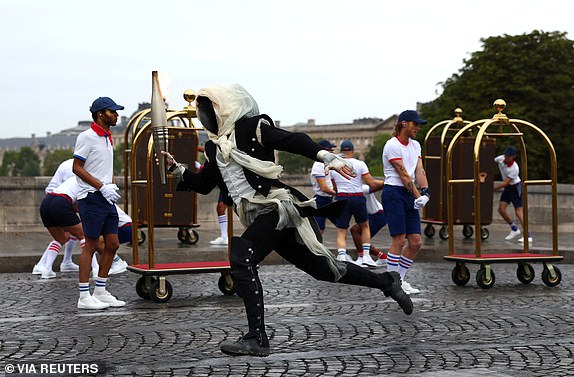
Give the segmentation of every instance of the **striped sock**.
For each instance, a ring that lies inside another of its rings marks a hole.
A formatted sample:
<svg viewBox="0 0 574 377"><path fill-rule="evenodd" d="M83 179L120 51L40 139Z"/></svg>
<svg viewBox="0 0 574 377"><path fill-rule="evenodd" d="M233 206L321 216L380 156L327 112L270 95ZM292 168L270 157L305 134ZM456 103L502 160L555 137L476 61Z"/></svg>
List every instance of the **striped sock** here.
<svg viewBox="0 0 574 377"><path fill-rule="evenodd" d="M400 257L400 258L398 271L401 277L401 280L405 281L405 276L407 272L410 268L414 262L414 260L409 259L403 256Z"/></svg>
<svg viewBox="0 0 574 377"><path fill-rule="evenodd" d="M80 298L82 298L89 297L90 295L89 282L84 283L80 282L79 281L79 286Z"/></svg>
<svg viewBox="0 0 574 377"><path fill-rule="evenodd" d="M94 294L103 292L106 288L107 278L103 278L98 276L96 279Z"/></svg>
<svg viewBox="0 0 574 377"><path fill-rule="evenodd" d="M217 217L220 228L220 230L221 238L226 239L228 239L228 230L227 228L228 226L227 216L228 215L224 214Z"/></svg>
<svg viewBox="0 0 574 377"><path fill-rule="evenodd" d="M393 254L389 251L387 255L387 271L390 272L394 271L398 271L399 261L399 260L401 256Z"/></svg>
<svg viewBox="0 0 574 377"><path fill-rule="evenodd" d="M344 248L338 248L338 255L345 255L346 253L346 249Z"/></svg>
<svg viewBox="0 0 574 377"><path fill-rule="evenodd" d="M370 243L366 243L362 244L362 250L360 255L358 256L363 256L366 254L364 253L369 254L370 250Z"/></svg>

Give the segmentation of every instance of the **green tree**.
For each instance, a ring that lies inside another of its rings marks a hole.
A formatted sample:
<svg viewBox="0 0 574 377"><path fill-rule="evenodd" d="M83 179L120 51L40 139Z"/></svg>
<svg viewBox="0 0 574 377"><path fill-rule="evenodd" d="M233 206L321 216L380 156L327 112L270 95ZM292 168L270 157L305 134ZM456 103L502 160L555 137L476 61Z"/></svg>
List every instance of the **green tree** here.
<svg viewBox="0 0 574 377"><path fill-rule="evenodd" d="M534 31L529 34L512 36L506 35L481 39L484 49L473 53L469 59L465 59L463 68L442 83L443 93L434 101L421 105L421 115L430 122L419 134L421 139L432 125L442 120L452 118L454 109L460 106L464 111L464 118L470 120L490 118L494 115L492 104L496 98L503 98L507 103L506 114L511 118L525 120L538 126L549 136L557 152L559 166L558 171L558 181L564 183L574 183L574 164L564 163L568 156L574 155L574 137L571 131L571 107L574 102L574 42L566 38L566 33ZM546 147L531 134L527 132L525 138L528 154L528 177L546 177L548 173L548 156ZM498 144L499 149L517 141L505 139Z"/></svg>
<svg viewBox="0 0 574 377"><path fill-rule="evenodd" d="M0 168L0 175L3 176L12 176L13 174L14 169L18 162L18 158L19 152L15 151L6 151L3 155L2 161L2 165Z"/></svg>
<svg viewBox="0 0 574 377"><path fill-rule="evenodd" d="M125 166L124 161L124 143L119 143L114 149L114 160L113 165L114 175L123 175L124 173Z"/></svg>
<svg viewBox="0 0 574 377"><path fill-rule="evenodd" d="M8 176L40 176L40 160L38 154L30 147L26 146L21 148L19 152L6 152L3 161L3 171L5 171Z"/></svg>
<svg viewBox="0 0 574 377"><path fill-rule="evenodd" d="M312 166L313 165L313 161L306 157L294 154L287 152L279 151L278 155L279 157L279 163L283 166L285 174L309 174Z"/></svg>
<svg viewBox="0 0 574 377"><path fill-rule="evenodd" d="M377 177L383 177L382 153L385 143L393 136L389 133L380 133L375 136L372 144L366 154L364 160L367 165L372 176Z"/></svg>
<svg viewBox="0 0 574 377"><path fill-rule="evenodd" d="M64 161L72 158L73 154L73 150L69 149L54 149L56 150L49 151L46 155L44 159L43 168L43 175L48 176L53 176L55 173L59 165Z"/></svg>

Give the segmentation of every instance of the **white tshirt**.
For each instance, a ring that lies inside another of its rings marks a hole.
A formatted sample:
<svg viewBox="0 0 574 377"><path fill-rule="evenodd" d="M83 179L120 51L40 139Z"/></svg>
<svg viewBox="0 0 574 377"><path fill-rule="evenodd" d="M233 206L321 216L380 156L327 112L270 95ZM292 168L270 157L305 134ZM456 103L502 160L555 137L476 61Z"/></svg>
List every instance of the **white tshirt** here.
<svg viewBox="0 0 574 377"><path fill-rule="evenodd" d="M347 161L351 162L356 173L356 176L349 179L347 179L335 171L331 171L331 179L335 182L337 189L337 193L363 193L362 187L363 183L362 179L364 175L369 174L368 166L363 161L352 158L342 157Z"/></svg>
<svg viewBox="0 0 574 377"><path fill-rule="evenodd" d="M129 223L132 223L132 220L130 216L128 215L116 204L116 208L118 215L118 228L119 228Z"/></svg>
<svg viewBox="0 0 574 377"><path fill-rule="evenodd" d="M377 200L375 195L374 193L370 193L370 188L369 186L364 184L362 187L363 193L364 194L366 198L366 202L367 212L369 215L374 214L380 211L383 211L383 207L381 203Z"/></svg>
<svg viewBox="0 0 574 377"><path fill-rule="evenodd" d="M384 169L385 185L404 186L397 171L391 163L394 160L402 160L407 172L413 181L415 180L415 172L418 161L421 157L421 148L419 142L409 138L408 144L404 145L396 136L387 141L383 149L382 160Z"/></svg>
<svg viewBox="0 0 574 377"><path fill-rule="evenodd" d="M71 177L75 176L73 172L73 158L64 161L59 165L55 173L47 187L45 189L45 193L53 192L56 187L57 187L66 180Z"/></svg>
<svg viewBox="0 0 574 377"><path fill-rule="evenodd" d="M505 162L505 155L498 155L494 160L498 165L503 181L510 178L510 185L515 185L521 182L519 175L519 167L515 160L509 167Z"/></svg>
<svg viewBox="0 0 574 377"><path fill-rule="evenodd" d="M324 167L324 163L315 161L312 167L310 175L310 179L312 184L313 190L314 195L321 196L329 197L332 196L322 191L319 186L317 182L317 178L324 178L326 185L330 188L332 188L332 184L330 176L329 171L325 172Z"/></svg>
<svg viewBox="0 0 574 377"><path fill-rule="evenodd" d="M72 204L76 203L78 195L80 188L77 181L76 177L72 176L67 179L52 191L55 194L64 194L68 196L72 200Z"/></svg>
<svg viewBox="0 0 574 377"><path fill-rule="evenodd" d="M105 131L98 125L93 122L91 127L79 134L76 143L73 156L85 162L84 167L87 172L97 179L105 184L112 184L113 176L113 146L110 138L103 133ZM86 197L88 193L97 191L96 188L85 182L81 178L77 177L78 183L80 187L80 191L78 195L78 200Z"/></svg>

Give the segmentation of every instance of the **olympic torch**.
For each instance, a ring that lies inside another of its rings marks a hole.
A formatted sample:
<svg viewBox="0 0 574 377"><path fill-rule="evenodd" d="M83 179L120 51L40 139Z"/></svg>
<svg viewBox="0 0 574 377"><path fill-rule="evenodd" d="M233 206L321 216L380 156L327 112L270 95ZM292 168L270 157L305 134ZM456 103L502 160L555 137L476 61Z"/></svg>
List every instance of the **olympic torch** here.
<svg viewBox="0 0 574 377"><path fill-rule="evenodd" d="M166 109L166 105L160 89L157 71L152 71L152 87L151 110L151 118L152 134L155 153L159 161L160 177L162 185L167 183L165 160L161 155L161 151L168 151L168 131Z"/></svg>

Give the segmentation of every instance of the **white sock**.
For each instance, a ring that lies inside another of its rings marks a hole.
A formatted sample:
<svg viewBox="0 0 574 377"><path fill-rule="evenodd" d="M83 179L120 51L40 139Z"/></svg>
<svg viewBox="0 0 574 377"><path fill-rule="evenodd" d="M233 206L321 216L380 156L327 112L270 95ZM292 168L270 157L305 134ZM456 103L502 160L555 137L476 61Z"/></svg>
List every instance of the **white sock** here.
<svg viewBox="0 0 574 377"><path fill-rule="evenodd" d="M107 278L103 278L98 276L96 279L94 291L94 294L98 293L103 293L106 289Z"/></svg>
<svg viewBox="0 0 574 377"><path fill-rule="evenodd" d="M338 248L338 254L341 255L345 255L347 253L345 248Z"/></svg>
<svg viewBox="0 0 574 377"><path fill-rule="evenodd" d="M45 259L43 264L42 264L46 269L51 270L54 262L62 246L58 241L52 240L46 249L44 253L45 255Z"/></svg>
<svg viewBox="0 0 574 377"><path fill-rule="evenodd" d="M361 252L359 256L363 256L370 253L370 243L364 243L363 245L362 243L362 248Z"/></svg>
<svg viewBox="0 0 574 377"><path fill-rule="evenodd" d="M117 263L117 262L121 261L121 259L117 253L117 251L113 259L113 263Z"/></svg>
<svg viewBox="0 0 574 377"><path fill-rule="evenodd" d="M79 285L80 298L85 298L90 296L89 283L89 282L84 283L80 282Z"/></svg>
<svg viewBox="0 0 574 377"><path fill-rule="evenodd" d="M65 264L72 263L72 254L79 240L75 237L70 235L70 239L65 243L64 248L64 254L62 264Z"/></svg>
<svg viewBox="0 0 574 377"><path fill-rule="evenodd" d="M99 270L99 265L96 254L98 253L96 252L95 251L92 258L91 267L93 271Z"/></svg>
<svg viewBox="0 0 574 377"><path fill-rule="evenodd" d="M393 254L389 251L387 255L387 271L390 272L394 271L398 271L399 265L400 255Z"/></svg>
<svg viewBox="0 0 574 377"><path fill-rule="evenodd" d="M228 229L227 231L228 223L226 214L224 214L217 217L220 228L220 232L222 240L223 239L228 239Z"/></svg>
<svg viewBox="0 0 574 377"><path fill-rule="evenodd" d="M411 260L401 255L399 262L398 272L399 272L402 281L405 281L405 277L407 272L410 268L414 262L414 260Z"/></svg>

